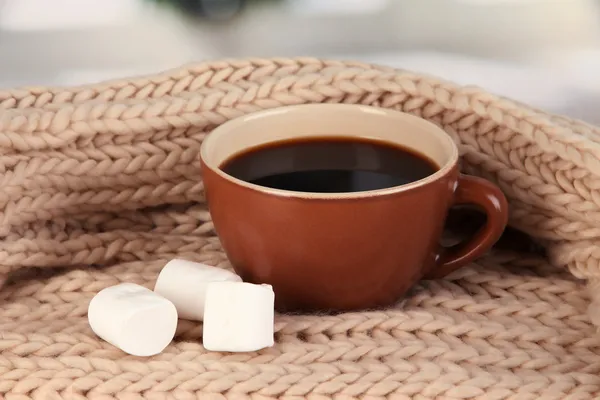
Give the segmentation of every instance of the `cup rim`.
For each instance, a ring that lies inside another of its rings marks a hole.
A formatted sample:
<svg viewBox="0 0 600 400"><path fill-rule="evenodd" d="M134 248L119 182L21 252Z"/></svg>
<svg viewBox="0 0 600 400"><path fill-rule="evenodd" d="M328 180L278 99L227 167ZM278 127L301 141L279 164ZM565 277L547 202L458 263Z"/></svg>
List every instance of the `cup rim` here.
<svg viewBox="0 0 600 400"><path fill-rule="evenodd" d="M210 169L213 173L234 184L255 191L276 196L306 199L334 200L339 199L357 199L382 196L407 192L433 183L441 179L451 172L458 163L459 155L458 148L448 133L438 126L427 120L408 113L395 110L372 106L356 104L316 103L276 107L249 113L232 119L218 126L206 135L201 145L199 154L204 168ZM293 112L299 110L323 109L328 107L333 113L337 109L353 109L359 112L367 112L371 114L377 114L383 117L399 117L421 126L426 129L450 149L448 161L432 174L420 179L406 184L379 189L356 192L336 192L332 193L314 192L304 192L271 188L251 183L237 178L223 171L220 166L207 161L207 148L222 134L233 129L238 129L250 119L268 118L283 112Z"/></svg>

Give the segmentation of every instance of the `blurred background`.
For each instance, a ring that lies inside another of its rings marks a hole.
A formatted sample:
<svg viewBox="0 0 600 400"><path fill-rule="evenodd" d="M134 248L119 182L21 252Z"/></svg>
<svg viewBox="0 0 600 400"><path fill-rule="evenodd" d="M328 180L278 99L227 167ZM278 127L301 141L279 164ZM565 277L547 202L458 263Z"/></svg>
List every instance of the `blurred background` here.
<svg viewBox="0 0 600 400"><path fill-rule="evenodd" d="M0 88L28 85L68 85L94 82L112 78L156 72L190 62L229 57L310 56L367 61L432 74L463 84L473 84L550 111L600 124L600 0L0 0Z"/></svg>

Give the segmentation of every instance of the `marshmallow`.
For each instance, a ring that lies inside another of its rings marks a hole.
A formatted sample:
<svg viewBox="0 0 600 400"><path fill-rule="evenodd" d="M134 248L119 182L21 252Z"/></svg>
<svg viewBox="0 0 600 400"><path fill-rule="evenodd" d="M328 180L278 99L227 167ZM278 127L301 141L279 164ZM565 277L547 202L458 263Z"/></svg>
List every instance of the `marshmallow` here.
<svg viewBox="0 0 600 400"><path fill-rule="evenodd" d="M106 288L97 293L90 303L88 309L88 320L91 328L99 337L129 354L137 356L151 356L162 352L169 344L175 335L178 319L176 308L171 302L148 289L139 285L131 283L124 283Z"/></svg>
<svg viewBox="0 0 600 400"><path fill-rule="evenodd" d="M237 352L254 351L274 345L274 293L271 285L258 285L242 282L214 282L207 286L203 331L203 344L206 349L212 351L220 351Z"/></svg>
<svg viewBox="0 0 600 400"><path fill-rule="evenodd" d="M199 321L203 320L205 304L206 289L208 284L212 282L224 281L241 282L242 279L237 275L227 270L203 264L180 259L173 259L167 263L159 274L154 290L155 292L169 300L174 304L178 312L179 318Z"/></svg>

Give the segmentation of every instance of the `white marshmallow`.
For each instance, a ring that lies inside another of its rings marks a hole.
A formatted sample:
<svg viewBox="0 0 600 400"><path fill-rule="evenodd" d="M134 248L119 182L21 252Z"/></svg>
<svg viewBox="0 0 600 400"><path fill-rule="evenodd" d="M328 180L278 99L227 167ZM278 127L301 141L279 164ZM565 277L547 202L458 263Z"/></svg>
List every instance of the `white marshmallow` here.
<svg viewBox="0 0 600 400"><path fill-rule="evenodd" d="M91 328L99 337L129 354L137 356L151 356L162 352L174 338L178 320L176 308L171 302L148 289L139 285L131 283L123 283L118 285L106 288L97 293L90 303L88 309L88 320Z"/></svg>
<svg viewBox="0 0 600 400"><path fill-rule="evenodd" d="M214 282L207 287L203 331L203 344L206 349L212 351L220 351L237 352L254 351L273 346L274 342L274 293L271 285L258 285L242 282Z"/></svg>
<svg viewBox="0 0 600 400"><path fill-rule="evenodd" d="M155 286L154 291L172 302L177 309L179 318L199 321L203 320L207 285L212 282L224 281L241 282L241 278L233 272L219 268L203 264L180 259L173 259L164 266L159 275Z"/></svg>

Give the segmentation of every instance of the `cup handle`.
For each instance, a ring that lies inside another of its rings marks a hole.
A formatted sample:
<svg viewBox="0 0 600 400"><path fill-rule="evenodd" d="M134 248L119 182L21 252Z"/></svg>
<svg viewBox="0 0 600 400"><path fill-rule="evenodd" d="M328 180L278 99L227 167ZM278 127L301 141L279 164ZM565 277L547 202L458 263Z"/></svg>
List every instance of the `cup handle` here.
<svg viewBox="0 0 600 400"><path fill-rule="evenodd" d="M426 275L424 279L436 279L441 278L471 262L485 253L496 243L502 234L508 222L508 203L506 198L499 188L486 180L478 177L460 174L458 180L453 205L473 205L482 210L487 216L486 223L475 235L472 239L443 249L437 260L437 265Z"/></svg>

